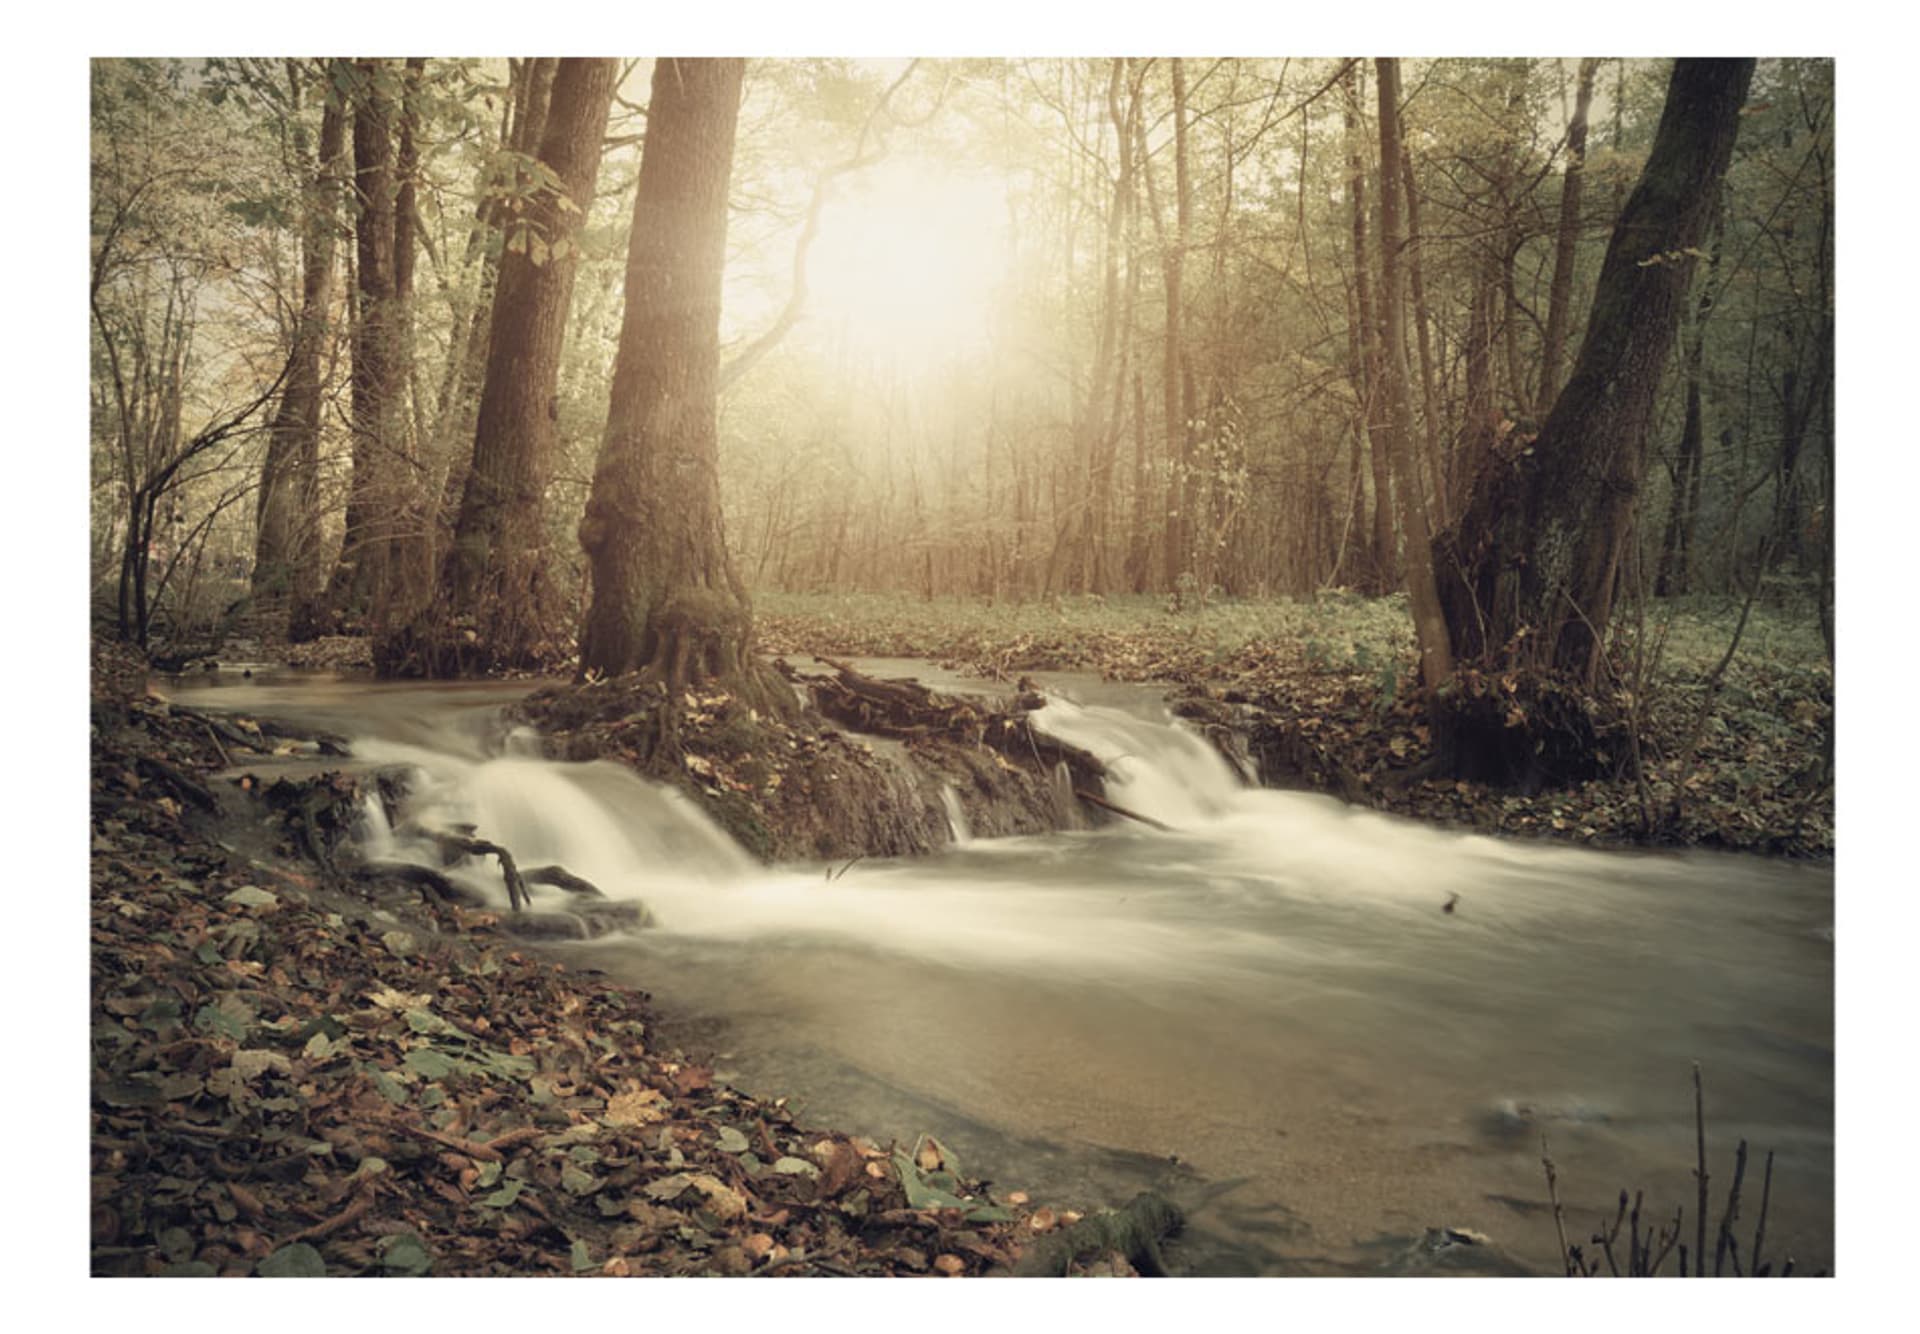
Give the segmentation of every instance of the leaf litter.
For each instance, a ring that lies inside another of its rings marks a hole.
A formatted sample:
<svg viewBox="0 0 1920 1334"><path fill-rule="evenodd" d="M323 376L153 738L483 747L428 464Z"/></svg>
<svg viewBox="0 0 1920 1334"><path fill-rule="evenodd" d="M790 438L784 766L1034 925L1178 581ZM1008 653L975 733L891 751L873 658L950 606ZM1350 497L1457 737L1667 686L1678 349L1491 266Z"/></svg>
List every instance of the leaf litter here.
<svg viewBox="0 0 1920 1334"><path fill-rule="evenodd" d="M547 960L500 931L497 915L450 904L376 905L335 890L312 861L240 845L233 810L212 814L190 795L200 776L227 765L205 732L138 687L135 670L97 671L92 744L91 991L91 1270L98 1275L244 1276L988 1274L1016 1261L1032 1211L995 1199L930 1138L908 1151L797 1123L784 1104L755 1101L675 1051L654 1047L647 997ZM261 822L267 811L238 789L226 795Z"/></svg>

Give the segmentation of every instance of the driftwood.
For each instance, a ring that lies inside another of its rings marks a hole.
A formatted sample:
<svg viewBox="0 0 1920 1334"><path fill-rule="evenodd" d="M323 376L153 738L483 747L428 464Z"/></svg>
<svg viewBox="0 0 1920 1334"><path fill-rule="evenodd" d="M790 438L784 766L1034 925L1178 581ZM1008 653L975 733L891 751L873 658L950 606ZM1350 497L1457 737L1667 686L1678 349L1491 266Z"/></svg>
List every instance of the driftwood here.
<svg viewBox="0 0 1920 1334"><path fill-rule="evenodd" d="M1178 1231L1185 1219L1178 1207L1156 1193L1142 1192L1122 1209L1100 1211L1059 1232L1042 1237L1029 1245L1011 1271L1015 1277L1063 1277L1075 1261L1118 1251L1144 1277L1164 1277L1169 1275L1159 1249L1160 1239Z"/></svg>
<svg viewBox="0 0 1920 1334"><path fill-rule="evenodd" d="M857 731L903 740L930 739L992 748L1008 759L1045 776L1064 763L1076 795L1094 794L1092 804L1131 818L1141 818L1108 803L1100 796L1108 773L1105 764L1089 752L1064 742L1031 725L1030 711L1045 705L1045 697L1036 691L1024 691L1011 703L948 697L913 680L874 678L832 658L819 658L834 669L835 676L806 675L780 663L788 678L808 688L820 713Z"/></svg>
<svg viewBox="0 0 1920 1334"><path fill-rule="evenodd" d="M605 895L597 886L557 865L548 865L527 870L521 873L521 880L528 885L540 884L560 889L566 893L598 899L605 899Z"/></svg>
<svg viewBox="0 0 1920 1334"><path fill-rule="evenodd" d="M170 707L172 714L199 722L218 738L223 738L226 742L253 752L265 754L272 752L272 739L305 741L315 744L323 755L343 757L351 754L348 740L337 735L271 718L248 719L237 722L221 715L173 703ZM216 738L216 749L222 749Z"/></svg>
<svg viewBox="0 0 1920 1334"><path fill-rule="evenodd" d="M938 735L978 743L984 719L979 707L968 701L946 697L912 680L888 680L870 677L842 662L821 658L838 673L835 677L817 676L800 678L808 687L816 706L824 716L859 731L904 740Z"/></svg>
<svg viewBox="0 0 1920 1334"><path fill-rule="evenodd" d="M493 856L498 859L509 896L510 909L516 913L531 904L531 895L510 851L502 846L474 836L470 833L427 829L411 825L407 831L425 838L437 845L450 864L462 856Z"/></svg>
<svg viewBox="0 0 1920 1334"><path fill-rule="evenodd" d="M1174 832L1173 827L1154 818L1133 811L1085 790L1075 789L1073 796L1099 808L1165 832Z"/></svg>
<svg viewBox="0 0 1920 1334"><path fill-rule="evenodd" d="M487 907L485 897L436 870L411 863L381 860L368 862L354 869L354 878L362 882L395 881L413 885L441 903L457 904L471 908Z"/></svg>
<svg viewBox="0 0 1920 1334"><path fill-rule="evenodd" d="M140 774L157 782L181 801L190 803L210 813L217 811L219 802L211 791L193 775L170 764L147 755L137 756L135 766Z"/></svg>

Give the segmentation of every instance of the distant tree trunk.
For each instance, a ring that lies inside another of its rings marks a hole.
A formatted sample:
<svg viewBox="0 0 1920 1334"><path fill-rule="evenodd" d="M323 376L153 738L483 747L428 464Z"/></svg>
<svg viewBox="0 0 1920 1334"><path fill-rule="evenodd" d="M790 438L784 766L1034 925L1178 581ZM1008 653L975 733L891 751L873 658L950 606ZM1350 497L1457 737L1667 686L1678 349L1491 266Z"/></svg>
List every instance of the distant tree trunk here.
<svg viewBox="0 0 1920 1334"><path fill-rule="evenodd" d="M723 531L717 464L718 335L730 175L744 62L738 59L659 58L656 62L628 256L625 311L614 369L609 418L579 536L591 565L592 595L579 649L582 673L613 675L642 669L676 690L693 682L715 682L763 709L785 711L791 696L751 655L751 605L730 561Z"/></svg>
<svg viewBox="0 0 1920 1334"><path fill-rule="evenodd" d="M1425 288L1420 203L1411 155L1403 132L1401 136L1401 167L1405 193L1408 231L1407 255L1414 324L1420 364L1424 456L1428 472L1429 524L1435 527L1445 527L1449 513L1445 477L1445 463L1430 333L1431 319Z"/></svg>
<svg viewBox="0 0 1920 1334"><path fill-rule="evenodd" d="M1107 593L1110 581L1106 559L1114 461L1117 391L1122 299L1120 256L1124 236L1125 202L1131 187L1126 122L1120 107L1124 63L1116 57L1110 63L1106 105L1119 139L1120 165L1109 197L1103 242L1099 328L1086 401L1079 418L1083 437L1080 448L1084 472L1080 557L1077 584L1081 591Z"/></svg>
<svg viewBox="0 0 1920 1334"><path fill-rule="evenodd" d="M1464 414L1454 451L1454 469L1450 480L1449 513L1456 516L1468 502L1472 485L1491 455L1501 419L1495 404L1494 348L1499 324L1494 310L1498 292L1498 267L1490 255L1483 253L1476 267L1464 351Z"/></svg>
<svg viewBox="0 0 1920 1334"><path fill-rule="evenodd" d="M1715 273L1720 255L1725 201L1715 211L1714 242L1684 350L1685 400L1682 432L1673 468L1668 517L1654 589L1656 596L1672 596L1689 592L1691 569L1691 544L1699 509L1704 453L1703 365L1706 326L1713 307Z"/></svg>
<svg viewBox="0 0 1920 1334"><path fill-rule="evenodd" d="M1408 545L1406 580L1420 655L1423 684L1432 699L1453 674L1448 632L1435 587L1427 517L1420 498L1420 480L1414 464L1412 405L1406 356L1400 251L1404 242L1399 185L1401 154L1398 60L1383 58L1376 61L1381 153L1381 309L1386 394L1390 405L1388 436L1397 483L1398 515Z"/></svg>
<svg viewBox="0 0 1920 1334"><path fill-rule="evenodd" d="M1147 515L1150 493L1150 476L1145 388L1142 373L1136 368L1132 378L1133 395L1134 481L1129 559L1127 563L1129 589L1136 594L1145 594L1150 586L1151 542L1148 534Z"/></svg>
<svg viewBox="0 0 1920 1334"><path fill-rule="evenodd" d="M447 675L498 668L536 668L561 656L562 631L553 623L563 609L549 604L544 497L555 453L556 388L578 260L575 236L591 203L618 69L614 59L563 59L556 75L538 158L565 190L538 187L528 198L500 264L473 455L449 549L438 573L439 595L423 616L385 648L382 670Z"/></svg>
<svg viewBox="0 0 1920 1334"><path fill-rule="evenodd" d="M1360 62L1350 65L1343 80L1349 171L1355 330L1350 334L1350 349L1357 348L1356 389L1363 428L1355 439L1364 438L1373 485L1371 538L1366 586L1371 592L1386 593L1396 586L1397 559L1390 470L1382 411L1382 342L1373 295L1368 237L1367 179L1361 109Z"/></svg>
<svg viewBox="0 0 1920 1334"><path fill-rule="evenodd" d="M1599 60L1583 57L1578 68L1575 102L1567 133L1567 161L1560 202L1554 268L1550 286L1549 309L1544 339L1541 384L1536 402L1538 415L1544 419L1558 390L1571 303L1573 274L1581 219L1585 174L1585 159L1589 113Z"/></svg>
<svg viewBox="0 0 1920 1334"><path fill-rule="evenodd" d="M311 180L306 184L302 218L302 295L285 387L268 431L268 446L257 500L255 552L251 586L254 597L266 605L287 609L289 634L297 639L311 636L323 579L317 543L319 518L318 471L323 379L322 357L327 337L333 281L337 196L342 173L346 118L344 102L323 78L324 98L318 148Z"/></svg>
<svg viewBox="0 0 1920 1334"><path fill-rule="evenodd" d="M353 148L355 189L359 210L356 227L358 309L354 327L351 384L352 472L342 550L327 591L329 610L338 619L364 618L383 609L389 590L388 552L395 522L394 457L397 450L393 341L395 333L394 192L390 75L381 61L361 61L354 64Z"/></svg>
<svg viewBox="0 0 1920 1334"><path fill-rule="evenodd" d="M1470 503L1454 527L1435 540L1439 582L1456 661L1500 683L1480 692L1455 691L1441 751L1461 775L1505 782L1567 781L1594 772L1596 739L1585 699L1599 686L1614 587L1646 466L1646 438L1656 391L1671 348L1692 268L1691 252L1703 238L1731 153L1754 61L1682 59L1675 63L1662 116L1642 175L1621 213L1602 265L1587 331L1570 377L1531 449L1498 451L1476 481ZM1506 677L1521 683L1525 698L1507 692Z"/></svg>
<svg viewBox="0 0 1920 1334"><path fill-rule="evenodd" d="M425 442L417 395L414 337L415 274L418 255L418 204L420 91L426 64L424 57L407 58L402 76L395 170L392 333L389 342L392 364L388 372L394 400L389 413L399 456L396 460L395 529L390 544L391 603L402 609L418 608L431 588L435 545L433 535L438 498L426 484L422 465Z"/></svg>
<svg viewBox="0 0 1920 1334"><path fill-rule="evenodd" d="M1165 580L1169 591L1178 589L1180 576L1189 569L1192 526L1191 503L1193 498L1191 417L1193 393L1186 367L1183 285L1184 258L1189 236L1191 197L1187 151L1187 99L1183 60L1174 57L1170 62L1173 103L1176 226L1171 242L1163 246L1166 318L1163 376L1163 407L1169 471L1166 498Z"/></svg>

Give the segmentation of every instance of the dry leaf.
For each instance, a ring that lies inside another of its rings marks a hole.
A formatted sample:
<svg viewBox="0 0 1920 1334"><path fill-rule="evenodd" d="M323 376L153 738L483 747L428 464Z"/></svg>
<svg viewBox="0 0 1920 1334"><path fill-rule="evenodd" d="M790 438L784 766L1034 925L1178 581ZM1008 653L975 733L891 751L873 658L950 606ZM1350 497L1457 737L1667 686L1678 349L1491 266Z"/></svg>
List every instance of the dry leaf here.
<svg viewBox="0 0 1920 1334"><path fill-rule="evenodd" d="M666 1113L662 1106L665 1101L664 1095L653 1089L641 1089L616 1095L608 1101L606 1112L602 1118L606 1124L616 1126L638 1126L665 1120Z"/></svg>

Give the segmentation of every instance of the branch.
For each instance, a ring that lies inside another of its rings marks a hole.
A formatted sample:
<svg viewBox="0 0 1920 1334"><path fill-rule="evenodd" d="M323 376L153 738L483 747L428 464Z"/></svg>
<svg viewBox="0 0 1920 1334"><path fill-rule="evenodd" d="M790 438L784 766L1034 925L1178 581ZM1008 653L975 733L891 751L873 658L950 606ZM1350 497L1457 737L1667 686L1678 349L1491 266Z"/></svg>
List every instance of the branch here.
<svg viewBox="0 0 1920 1334"><path fill-rule="evenodd" d="M852 157L825 169L816 180L804 223L794 251L792 284L789 299L775 322L719 371L717 391L723 394L783 339L802 317L807 296L807 258L818 232L819 220L833 182L840 177L875 164L884 158L888 150L884 140L871 152L866 145L880 117L885 113L891 126L924 124L945 100L946 88L926 115L915 121L903 121L890 111L891 99L913 74L920 62L915 58L881 95L863 126Z"/></svg>

